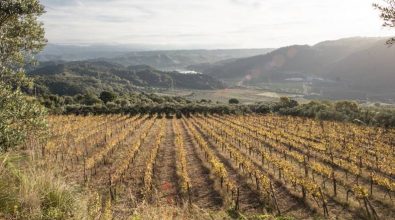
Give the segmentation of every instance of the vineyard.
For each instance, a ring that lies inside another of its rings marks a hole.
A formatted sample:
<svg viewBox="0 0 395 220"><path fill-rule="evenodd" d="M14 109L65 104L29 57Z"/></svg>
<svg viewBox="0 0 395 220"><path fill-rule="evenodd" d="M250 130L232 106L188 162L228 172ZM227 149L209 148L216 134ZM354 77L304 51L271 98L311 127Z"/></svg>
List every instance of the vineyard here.
<svg viewBox="0 0 395 220"><path fill-rule="evenodd" d="M226 116L215 115L166 118L144 115L129 116L119 115L108 115L104 116L51 116L49 120L52 135L47 144L39 151L48 164L58 164L63 175L67 178L95 190L107 201L103 206L110 206L115 216L126 216L132 212L132 208L141 203L156 204L166 203L179 206L192 205L211 210L233 209L247 215L260 213L265 214L293 216L298 219L306 219L316 215L323 218L356 219L391 219L395 214L395 130L363 126L346 123L316 121L311 119L270 115Z"/></svg>

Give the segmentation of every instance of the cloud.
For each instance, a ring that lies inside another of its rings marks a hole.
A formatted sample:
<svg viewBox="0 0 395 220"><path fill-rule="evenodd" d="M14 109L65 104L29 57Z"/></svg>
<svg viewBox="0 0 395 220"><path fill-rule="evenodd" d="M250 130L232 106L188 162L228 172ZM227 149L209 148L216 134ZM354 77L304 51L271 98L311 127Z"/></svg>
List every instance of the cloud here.
<svg viewBox="0 0 395 220"><path fill-rule="evenodd" d="M230 2L235 4L240 5L255 7L260 7L264 1L265 0L230 0Z"/></svg>
<svg viewBox="0 0 395 220"><path fill-rule="evenodd" d="M214 47L221 47L225 45L229 47L277 47L292 44L312 44L322 40L359 35L369 36L387 35L391 33L382 29L378 14L371 6L371 0L335 0L327 1L305 0L198 0L68 0L42 0L48 12L41 18L45 25L48 39L53 43L106 43L172 45L176 47L194 47L198 45L210 45Z"/></svg>
<svg viewBox="0 0 395 220"><path fill-rule="evenodd" d="M109 15L99 15L94 17L96 18L94 19L97 19L97 21L112 23L127 22L129 21L129 19L124 17L120 17Z"/></svg>
<svg viewBox="0 0 395 220"><path fill-rule="evenodd" d="M45 5L49 7L59 7L68 6L81 5L83 4L82 1L78 0L66 0L68 1L60 0L42 0L41 2Z"/></svg>

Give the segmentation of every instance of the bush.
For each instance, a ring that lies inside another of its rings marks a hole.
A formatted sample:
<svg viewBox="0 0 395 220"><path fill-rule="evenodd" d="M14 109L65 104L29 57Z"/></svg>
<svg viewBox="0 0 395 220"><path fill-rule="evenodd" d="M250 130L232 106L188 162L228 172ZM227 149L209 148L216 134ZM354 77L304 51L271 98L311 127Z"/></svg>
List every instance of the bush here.
<svg viewBox="0 0 395 220"><path fill-rule="evenodd" d="M229 98L229 104L239 104L239 100L235 98L231 98L230 100Z"/></svg>
<svg viewBox="0 0 395 220"><path fill-rule="evenodd" d="M386 111L382 111L384 112L380 112L375 115L374 120L376 123L381 125L387 128L391 127L395 127L395 114L394 112Z"/></svg>
<svg viewBox="0 0 395 220"><path fill-rule="evenodd" d="M271 110L269 106L267 105L260 105L256 108L255 112L258 113L260 113L265 114L270 113Z"/></svg>
<svg viewBox="0 0 395 220"><path fill-rule="evenodd" d="M100 99L105 103L114 101L116 98L116 94L108 91L104 91L100 93Z"/></svg>
<svg viewBox="0 0 395 220"><path fill-rule="evenodd" d="M46 111L34 98L26 96L18 89L14 89L10 86L5 85L4 83L0 82L0 151L7 150L23 143L30 136L43 134L46 130Z"/></svg>
<svg viewBox="0 0 395 220"><path fill-rule="evenodd" d="M107 102L106 105L109 109L115 109L118 105L116 103L112 102Z"/></svg>
<svg viewBox="0 0 395 220"><path fill-rule="evenodd" d="M96 95L92 94L88 94L90 93L86 94L85 93L83 100L81 104L88 105L93 105L101 103L101 101Z"/></svg>

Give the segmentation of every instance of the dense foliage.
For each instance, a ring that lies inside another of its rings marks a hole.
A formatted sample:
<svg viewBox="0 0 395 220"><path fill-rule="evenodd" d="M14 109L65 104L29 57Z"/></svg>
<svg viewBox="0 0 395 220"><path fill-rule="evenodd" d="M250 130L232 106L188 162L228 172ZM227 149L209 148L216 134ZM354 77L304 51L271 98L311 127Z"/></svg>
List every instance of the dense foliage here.
<svg viewBox="0 0 395 220"><path fill-rule="evenodd" d="M232 103L232 104L214 102L205 99L194 101L178 96L162 96L154 94L138 93L118 94L106 91L103 91L99 96L92 93L80 94L72 96L43 95L39 99L52 113L59 114L112 114L116 113L135 114L163 114L169 117L175 116L180 118L181 114L188 115L197 113L206 114L244 114L257 113L261 114L276 113L283 115L287 115L313 118L321 120L325 120L351 122L361 124L389 127L395 127L395 110L392 108L387 108L378 106L372 107L363 107L354 102L348 101L340 101L336 102L324 101L312 101L308 103L299 105L297 101L284 97L278 102L259 103L248 105Z"/></svg>
<svg viewBox="0 0 395 220"><path fill-rule="evenodd" d="M44 9L38 0L2 0L0 3L0 149L5 150L20 144L30 135L41 133L45 128L45 123L44 119L45 109L40 106L35 100L23 94L20 90L21 86L29 88L32 83L25 75L24 67L26 63L34 62L33 55L42 49L46 42L42 23L38 21L38 16L44 13Z"/></svg>
<svg viewBox="0 0 395 220"><path fill-rule="evenodd" d="M395 26L395 0L384 0L385 4L385 5L378 4L376 3L372 5L379 10L381 11L380 16L383 20L384 21L383 26L386 27L394 28ZM388 44L392 44L395 43L395 38L392 38L387 41Z"/></svg>
<svg viewBox="0 0 395 220"><path fill-rule="evenodd" d="M45 130L41 129L46 127L45 120L46 112L37 101L25 95L19 90L12 90L11 87L6 85L0 81L0 150L6 150L15 146L23 143L29 135L39 135Z"/></svg>
<svg viewBox="0 0 395 220"><path fill-rule="evenodd" d="M4 0L0 2L0 68L0 77L2 81L12 83L17 83L18 85L22 82L26 82L23 66L27 63L34 61L32 55L40 51L44 47L45 43L43 24L36 19L44 12L44 9L38 0L24 0L20 1L12 0Z"/></svg>
<svg viewBox="0 0 395 220"><path fill-rule="evenodd" d="M239 100L235 98L231 98L230 100L229 98L229 104L239 104Z"/></svg>
<svg viewBox="0 0 395 220"><path fill-rule="evenodd" d="M117 64L101 61L78 61L80 62L57 63L44 63L38 68L33 68L29 71L29 75L36 80L36 93L49 93L61 95L75 95L90 92L99 94L103 89L120 93L126 93L139 91L143 88L161 88L170 89L174 88L193 89L219 89L224 87L223 83L207 75L199 74L184 74L176 72L165 72L157 70L149 66L143 65L125 67Z"/></svg>
<svg viewBox="0 0 395 220"><path fill-rule="evenodd" d="M387 127L395 127L395 110L392 108L378 107L360 107L357 103L349 101L330 102L328 101L311 101L309 103L289 108L281 108L277 111L283 115L288 115L305 117L318 119L321 120L325 120L340 121L351 122L360 124L371 125Z"/></svg>

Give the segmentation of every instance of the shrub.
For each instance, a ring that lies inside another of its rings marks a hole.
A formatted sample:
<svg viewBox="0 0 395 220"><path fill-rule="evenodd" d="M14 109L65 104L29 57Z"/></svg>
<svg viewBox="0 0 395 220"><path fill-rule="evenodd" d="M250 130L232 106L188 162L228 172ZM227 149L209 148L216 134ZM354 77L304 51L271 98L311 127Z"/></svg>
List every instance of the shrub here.
<svg viewBox="0 0 395 220"><path fill-rule="evenodd" d="M46 129L46 110L33 98L26 96L18 89L14 89L10 86L5 85L4 83L0 82L0 151L7 150L23 143L30 136L43 134Z"/></svg>
<svg viewBox="0 0 395 220"><path fill-rule="evenodd" d="M101 91L100 98L104 103L105 103L114 101L116 98L116 94L108 91L103 91L102 93Z"/></svg>
<svg viewBox="0 0 395 220"><path fill-rule="evenodd" d="M235 98L231 98L230 100L229 98L229 104L239 104L239 100Z"/></svg>

